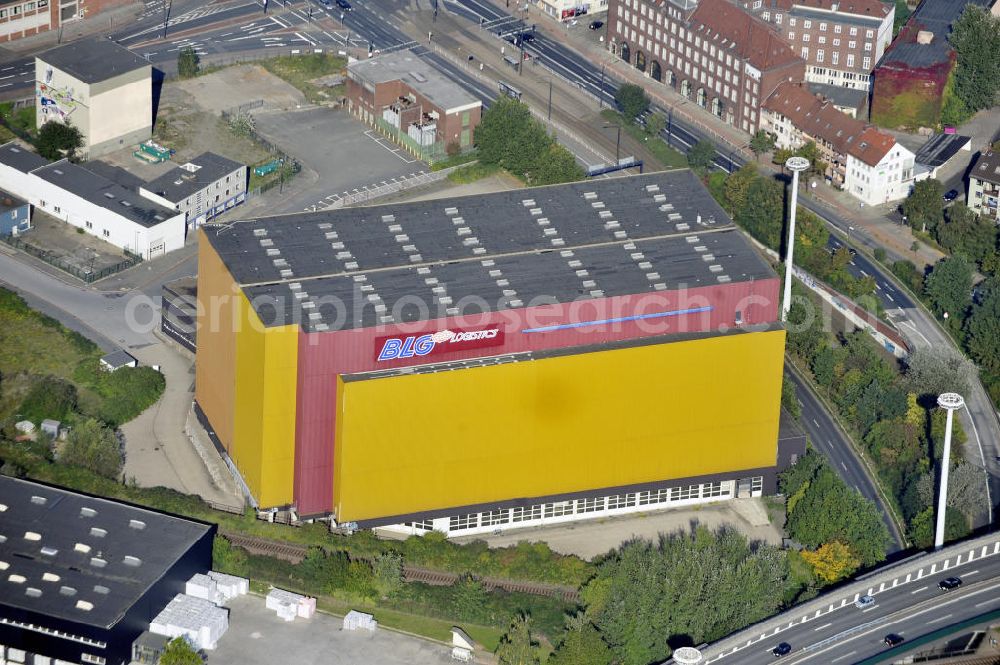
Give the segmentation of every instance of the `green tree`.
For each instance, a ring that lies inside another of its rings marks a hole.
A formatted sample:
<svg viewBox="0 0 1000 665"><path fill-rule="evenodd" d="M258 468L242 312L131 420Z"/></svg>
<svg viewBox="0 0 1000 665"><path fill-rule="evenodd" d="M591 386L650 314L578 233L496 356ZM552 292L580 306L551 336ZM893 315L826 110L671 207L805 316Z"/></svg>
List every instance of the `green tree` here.
<svg viewBox="0 0 1000 665"><path fill-rule="evenodd" d="M299 572L302 577L310 586L319 590L323 593L329 594L349 587L350 560L345 552L327 552L319 547L310 547L304 559L299 565Z"/></svg>
<svg viewBox="0 0 1000 665"><path fill-rule="evenodd" d="M585 178L585 173L573 154L563 146L553 142L549 147L548 152L539 160L536 170L530 174L530 181L532 185L546 185L577 181Z"/></svg>
<svg viewBox="0 0 1000 665"><path fill-rule="evenodd" d="M949 346L938 348L927 348L919 347L905 359L906 369L905 378L908 391L920 396L930 396L934 398L943 392L956 392L967 395L970 386L976 375L976 367L967 359Z"/></svg>
<svg viewBox="0 0 1000 665"><path fill-rule="evenodd" d="M613 654L594 625L584 618L576 622L575 617L564 635L562 641L550 658L546 661L547 665L608 665L612 662Z"/></svg>
<svg viewBox="0 0 1000 665"><path fill-rule="evenodd" d="M926 280L925 291L931 302L932 308L937 314L943 317L947 314L946 324L954 330L958 330L963 323L966 311L972 303L971 293L972 287L973 267L963 255L943 258L935 265Z"/></svg>
<svg viewBox="0 0 1000 665"><path fill-rule="evenodd" d="M785 376L782 384L781 405L791 416L797 420L801 417L801 406L798 400L796 388L795 384L791 382L787 376Z"/></svg>
<svg viewBox="0 0 1000 665"><path fill-rule="evenodd" d="M496 651L497 658L499 665L538 665L540 661L537 652L537 644L534 640L531 633L531 620L529 615L519 614L512 619L507 631L502 637Z"/></svg>
<svg viewBox="0 0 1000 665"><path fill-rule="evenodd" d="M489 594L480 581L476 579L470 574L463 574L452 587L451 608L457 618L466 621L482 621L484 617L484 611L487 606Z"/></svg>
<svg viewBox="0 0 1000 665"><path fill-rule="evenodd" d="M212 563L212 569L222 572L243 577L249 576L249 563L244 549L233 547L229 540L222 536L216 535L213 542Z"/></svg>
<svg viewBox="0 0 1000 665"><path fill-rule="evenodd" d="M949 477L947 507L961 511L970 521L987 509L985 475L982 469L961 460L951 466ZM918 482L918 495L923 506L936 506L939 490L933 473L926 473L921 476Z"/></svg>
<svg viewBox="0 0 1000 665"><path fill-rule="evenodd" d="M485 164L495 164L520 177L526 177L537 170L543 156L548 154L554 141L542 124L533 117L528 106L516 100L503 97L495 102L483 116L476 130L475 137L480 161Z"/></svg>
<svg viewBox="0 0 1000 665"><path fill-rule="evenodd" d="M650 135L655 137L660 135L665 129L667 125L667 118L661 113L652 113L646 120L646 132Z"/></svg>
<svg viewBox="0 0 1000 665"><path fill-rule="evenodd" d="M903 203L903 212L912 228L925 232L929 230L933 231L943 220L943 196L944 192L942 183L935 179L927 179L916 183L911 193Z"/></svg>
<svg viewBox="0 0 1000 665"><path fill-rule="evenodd" d="M982 295L979 304L975 305L966 325L968 351L986 374L1000 375L1000 277L993 276L981 286Z"/></svg>
<svg viewBox="0 0 1000 665"><path fill-rule="evenodd" d="M797 155L805 158L810 162L810 167L807 173L810 175L817 175L822 176L828 168L828 164L821 159L821 155L815 141L809 141L795 152Z"/></svg>
<svg viewBox="0 0 1000 665"><path fill-rule="evenodd" d="M159 665L203 665L204 661L200 654L196 651L184 637L176 637L168 642L159 660Z"/></svg>
<svg viewBox="0 0 1000 665"><path fill-rule="evenodd" d="M900 30L910 17L911 13L908 6L907 0L895 0L895 12L894 17L893 38L897 35Z"/></svg>
<svg viewBox="0 0 1000 665"><path fill-rule="evenodd" d="M749 162L725 178L724 191L724 206L731 215L743 210L747 203L747 198L751 184L759 177L756 164Z"/></svg>
<svg viewBox="0 0 1000 665"><path fill-rule="evenodd" d="M939 243L953 253L963 254L978 264L995 251L997 242L997 228L995 223L979 216L963 204L955 204L947 209L946 222L937 226L936 237Z"/></svg>
<svg viewBox="0 0 1000 665"><path fill-rule="evenodd" d="M404 583L403 566L403 556L398 552L391 550L376 555L373 562L373 569L375 580L375 585L381 597L388 598L395 596L402 588Z"/></svg>
<svg viewBox="0 0 1000 665"><path fill-rule="evenodd" d="M765 245L776 250L781 246L781 235L783 227L784 209L784 189L780 183L770 178L761 177L754 180L748 188L745 204L742 209L735 212L735 220L752 236Z"/></svg>
<svg viewBox="0 0 1000 665"><path fill-rule="evenodd" d="M710 169L716 153L716 149L714 143L703 138L693 145L687 154L687 162L691 169L703 176Z"/></svg>
<svg viewBox="0 0 1000 665"><path fill-rule="evenodd" d="M948 38L956 52L957 62L954 74L954 91L971 113L990 107L997 103L1000 84L1000 17L992 16L988 9L970 3L966 6L958 20L954 23Z"/></svg>
<svg viewBox="0 0 1000 665"><path fill-rule="evenodd" d="M831 583L847 577L855 572L860 565L860 561L848 546L838 541L834 541L822 545L814 551L805 550L801 552L802 559L811 566L815 575L826 582Z"/></svg>
<svg viewBox="0 0 1000 665"><path fill-rule="evenodd" d="M198 75L200 71L200 57L192 46L186 46L179 51L177 61L178 73L181 78L190 78Z"/></svg>
<svg viewBox="0 0 1000 665"><path fill-rule="evenodd" d="M650 101L642 87L634 84L627 83L620 86L616 91L615 96L615 100L621 110L621 112L626 121L633 122L635 118L649 108Z"/></svg>
<svg viewBox="0 0 1000 665"><path fill-rule="evenodd" d="M105 427L97 419L90 418L76 425L70 432L59 459L63 463L83 467L107 478L117 478L120 474L122 463L121 447L118 439L113 431Z"/></svg>
<svg viewBox="0 0 1000 665"><path fill-rule="evenodd" d="M35 146L39 154L46 159L55 160L66 158L73 160L76 155L76 151L83 146L83 136L78 128L67 122L50 121L43 124L35 140Z"/></svg>
<svg viewBox="0 0 1000 665"><path fill-rule="evenodd" d="M752 137L749 146L756 157L772 151L775 146L775 140L774 136L764 130L758 130Z"/></svg>

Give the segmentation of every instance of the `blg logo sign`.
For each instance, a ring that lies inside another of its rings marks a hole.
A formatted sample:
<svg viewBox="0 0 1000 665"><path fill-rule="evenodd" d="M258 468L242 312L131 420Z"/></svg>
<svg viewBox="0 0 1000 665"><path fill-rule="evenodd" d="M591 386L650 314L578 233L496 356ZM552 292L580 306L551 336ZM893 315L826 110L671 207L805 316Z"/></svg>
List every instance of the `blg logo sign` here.
<svg viewBox="0 0 1000 665"><path fill-rule="evenodd" d="M497 325L479 329L447 329L435 332L408 336L393 336L377 338L375 349L375 358L377 362L414 358L472 349L503 345L504 333Z"/></svg>

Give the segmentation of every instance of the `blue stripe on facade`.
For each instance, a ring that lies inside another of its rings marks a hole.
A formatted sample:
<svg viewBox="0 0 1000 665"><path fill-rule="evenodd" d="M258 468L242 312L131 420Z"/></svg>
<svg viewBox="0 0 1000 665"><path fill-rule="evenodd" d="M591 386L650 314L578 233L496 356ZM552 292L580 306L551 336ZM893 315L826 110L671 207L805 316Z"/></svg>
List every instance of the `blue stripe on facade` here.
<svg viewBox="0 0 1000 665"><path fill-rule="evenodd" d="M642 320L661 318L711 311L714 308L711 306L692 308L639 315L630 316L588 321L584 322L560 324L535 328L525 329L520 332L524 333L535 333L571 329L615 323Z"/></svg>

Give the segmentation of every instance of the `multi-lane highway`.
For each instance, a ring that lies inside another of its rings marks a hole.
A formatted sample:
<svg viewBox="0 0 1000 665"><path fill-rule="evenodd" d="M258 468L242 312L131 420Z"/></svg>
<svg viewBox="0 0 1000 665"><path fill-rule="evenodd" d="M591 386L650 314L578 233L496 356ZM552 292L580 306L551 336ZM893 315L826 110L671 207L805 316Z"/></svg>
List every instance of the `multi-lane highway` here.
<svg viewBox="0 0 1000 665"><path fill-rule="evenodd" d="M885 651L884 636L895 633L910 641L939 629L1000 608L1000 535L994 534L912 559L882 570L708 646L703 651L706 663L738 663L744 665L774 662L773 648L784 641L793 649L780 660L788 664L849 665ZM952 576L962 579L961 587L946 592L938 587L939 581ZM859 596L871 594L876 602L862 609L854 605Z"/></svg>

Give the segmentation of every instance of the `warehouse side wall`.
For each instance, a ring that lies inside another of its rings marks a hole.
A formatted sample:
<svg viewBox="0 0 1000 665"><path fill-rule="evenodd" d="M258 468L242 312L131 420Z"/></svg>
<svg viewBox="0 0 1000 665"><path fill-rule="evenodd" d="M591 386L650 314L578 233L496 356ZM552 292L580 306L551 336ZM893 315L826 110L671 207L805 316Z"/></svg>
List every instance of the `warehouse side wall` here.
<svg viewBox="0 0 1000 665"><path fill-rule="evenodd" d="M252 494L261 506L283 506L292 503L292 495L295 431L298 330L296 326L264 328L246 297L241 292L238 310L239 331L236 346L236 381L234 439L230 454Z"/></svg>
<svg viewBox="0 0 1000 665"><path fill-rule="evenodd" d="M196 379L195 394L198 404L210 422L218 439L227 450L232 449L236 382L236 325L240 294L235 282L202 230L198 258L196 362Z"/></svg>
<svg viewBox="0 0 1000 665"><path fill-rule="evenodd" d="M337 397L334 498L337 521L359 521L530 497L548 496L775 466L776 460L784 330L774 330L630 347L432 373L347 378L341 381Z"/></svg>

